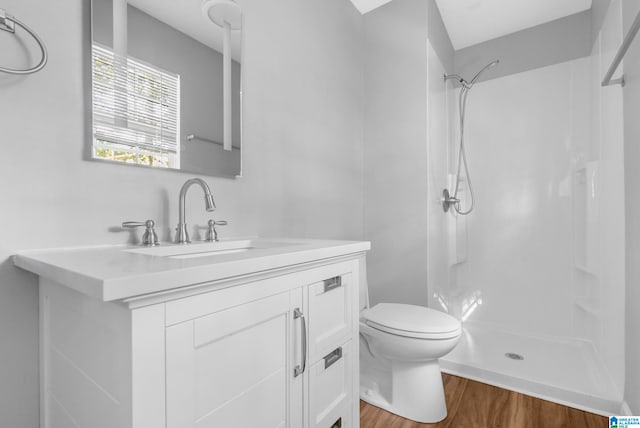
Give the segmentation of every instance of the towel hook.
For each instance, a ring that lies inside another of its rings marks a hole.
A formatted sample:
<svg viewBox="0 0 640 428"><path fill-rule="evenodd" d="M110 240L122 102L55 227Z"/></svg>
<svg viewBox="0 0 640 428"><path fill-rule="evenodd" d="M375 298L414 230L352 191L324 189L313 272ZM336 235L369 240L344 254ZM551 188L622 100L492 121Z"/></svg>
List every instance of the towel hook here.
<svg viewBox="0 0 640 428"><path fill-rule="evenodd" d="M47 50L42 40L38 37L36 33L23 23L18 20L13 16L6 13L5 9L0 9L0 29L11 33L15 33L15 25L19 26L34 38L38 44L41 52L42 57L39 63L35 66L31 68L22 70L20 69L15 69L0 67L0 71L11 74L22 75L31 74L41 70L46 65L48 58Z"/></svg>

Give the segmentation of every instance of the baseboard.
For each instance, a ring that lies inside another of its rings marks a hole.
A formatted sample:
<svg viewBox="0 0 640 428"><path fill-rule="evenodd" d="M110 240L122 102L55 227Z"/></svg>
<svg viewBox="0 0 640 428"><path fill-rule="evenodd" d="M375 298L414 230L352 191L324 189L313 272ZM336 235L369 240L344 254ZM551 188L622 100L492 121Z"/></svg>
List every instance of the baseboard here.
<svg viewBox="0 0 640 428"><path fill-rule="evenodd" d="M609 416L623 409L620 402L563 389L486 370L451 362L441 359L440 363L442 372L458 376L538 398L599 415ZM622 416L627 414L619 414Z"/></svg>

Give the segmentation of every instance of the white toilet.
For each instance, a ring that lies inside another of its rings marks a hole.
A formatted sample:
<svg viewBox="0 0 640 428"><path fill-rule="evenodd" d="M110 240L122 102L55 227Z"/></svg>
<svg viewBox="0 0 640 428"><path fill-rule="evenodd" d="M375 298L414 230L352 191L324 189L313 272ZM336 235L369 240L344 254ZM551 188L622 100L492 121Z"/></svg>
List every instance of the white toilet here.
<svg viewBox="0 0 640 428"><path fill-rule="evenodd" d="M447 416L447 412L441 375L438 359L453 350L461 336L461 324L457 319L445 313L425 307L404 304L380 303L370 308L362 310L360 318L360 360L361 370L360 391L361 399L405 418L424 423L438 422Z"/></svg>

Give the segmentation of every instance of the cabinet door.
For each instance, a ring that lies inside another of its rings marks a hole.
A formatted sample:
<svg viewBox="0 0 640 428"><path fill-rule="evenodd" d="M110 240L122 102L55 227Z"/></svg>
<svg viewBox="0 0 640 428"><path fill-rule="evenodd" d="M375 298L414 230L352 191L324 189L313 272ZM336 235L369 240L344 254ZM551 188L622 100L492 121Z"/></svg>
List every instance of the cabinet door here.
<svg viewBox="0 0 640 428"><path fill-rule="evenodd" d="M288 292L242 305L169 327L166 332L167 378L167 428L286 428L294 428L288 406L296 384L293 380L293 354L290 337L293 321L290 298L292 294Z"/></svg>

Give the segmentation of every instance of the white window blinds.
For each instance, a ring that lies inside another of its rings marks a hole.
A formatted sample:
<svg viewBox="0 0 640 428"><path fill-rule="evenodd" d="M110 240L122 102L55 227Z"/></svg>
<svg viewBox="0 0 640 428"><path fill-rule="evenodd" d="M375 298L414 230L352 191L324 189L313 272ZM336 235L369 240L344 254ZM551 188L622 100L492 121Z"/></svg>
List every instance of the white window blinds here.
<svg viewBox="0 0 640 428"><path fill-rule="evenodd" d="M179 76L131 58L121 58L115 55L113 50L93 43L93 89L93 112L94 156L107 157L98 153L99 148L110 148L120 153L132 153L137 159L140 155L162 157L169 163L174 163L179 153ZM156 166L168 166L175 167L175 165L161 165L166 162L156 162ZM125 156L117 160L131 161ZM147 161L132 161L135 163L150 163Z"/></svg>

